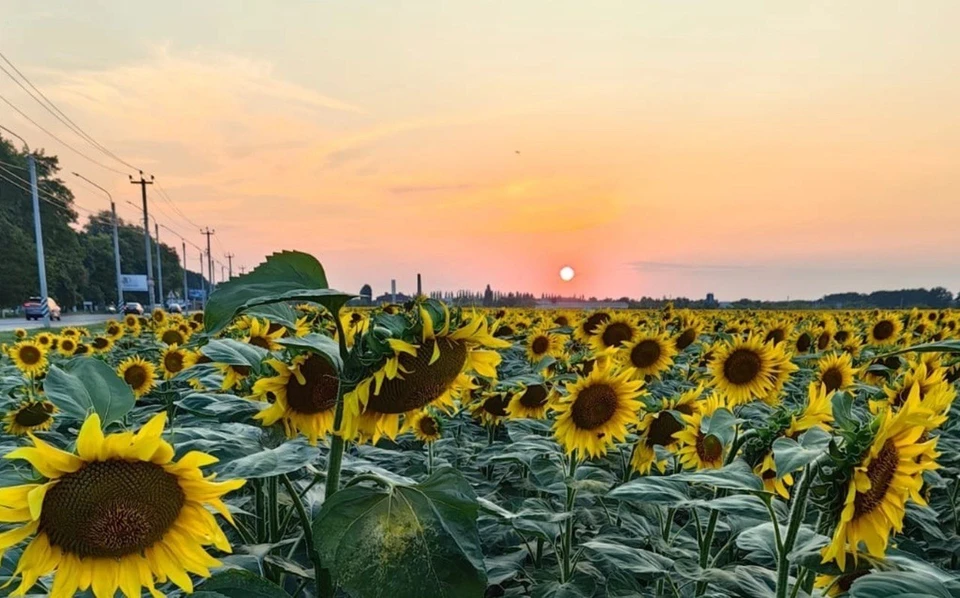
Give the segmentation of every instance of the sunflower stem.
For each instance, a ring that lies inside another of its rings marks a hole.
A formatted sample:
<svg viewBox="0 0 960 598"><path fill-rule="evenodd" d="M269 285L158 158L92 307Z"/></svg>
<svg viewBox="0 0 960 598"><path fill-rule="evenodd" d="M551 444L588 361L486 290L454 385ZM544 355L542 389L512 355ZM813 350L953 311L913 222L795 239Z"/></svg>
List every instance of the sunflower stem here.
<svg viewBox="0 0 960 598"><path fill-rule="evenodd" d="M569 515L565 522L563 542L562 547L563 559L561 573L561 583L565 583L571 579L572 575L572 553L574 530L574 506L577 492L574 483L578 460L576 454L571 454L568 475L565 512Z"/></svg>
<svg viewBox="0 0 960 598"><path fill-rule="evenodd" d="M295 487L286 475L279 476L301 521L306 548L310 559L314 566L318 596L333 597L333 585L328 571L322 568L320 558L315 543L315 539L313 535L312 522L308 516L302 500Z"/></svg>
<svg viewBox="0 0 960 598"><path fill-rule="evenodd" d="M429 442L427 445L427 472L428 476L433 473L434 465L434 455L433 442Z"/></svg>
<svg viewBox="0 0 960 598"><path fill-rule="evenodd" d="M278 493L278 481L276 476L268 478L268 502L267 506L269 515L269 537L272 544L280 541L280 523Z"/></svg>
<svg viewBox="0 0 960 598"><path fill-rule="evenodd" d="M776 598L787 598L789 577L790 563L788 556L794 546L799 530L800 525L805 515L806 499L814 477L814 470L811 465L807 465L794 494L790 512L787 533L780 551L778 559ZM801 580L797 580L798 585Z"/></svg>
<svg viewBox="0 0 960 598"><path fill-rule="evenodd" d="M253 484L255 496L256 530L257 542L261 543L266 540L266 517L262 484L262 480L258 479L254 479Z"/></svg>

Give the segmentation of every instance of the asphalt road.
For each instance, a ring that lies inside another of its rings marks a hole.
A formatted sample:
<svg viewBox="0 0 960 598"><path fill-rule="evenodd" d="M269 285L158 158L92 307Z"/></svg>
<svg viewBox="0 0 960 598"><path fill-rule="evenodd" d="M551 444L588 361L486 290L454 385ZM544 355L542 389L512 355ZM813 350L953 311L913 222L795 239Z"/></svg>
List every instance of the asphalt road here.
<svg viewBox="0 0 960 598"><path fill-rule="evenodd" d="M112 318L117 318L117 314L64 314L61 321L51 320L51 328L58 328L66 326L82 326L100 323ZM43 320L38 321L34 320L28 321L23 317L17 318L8 318L0 319L0 332L11 331L17 328L32 329L43 328Z"/></svg>

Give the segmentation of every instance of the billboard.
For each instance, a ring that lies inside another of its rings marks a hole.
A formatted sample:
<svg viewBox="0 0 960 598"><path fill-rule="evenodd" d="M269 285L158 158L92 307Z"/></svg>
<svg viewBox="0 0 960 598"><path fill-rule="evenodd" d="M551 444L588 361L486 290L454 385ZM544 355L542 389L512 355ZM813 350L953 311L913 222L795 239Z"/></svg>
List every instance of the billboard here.
<svg viewBox="0 0 960 598"><path fill-rule="evenodd" d="M144 292L148 291L147 275L131 274L121 274L121 287L123 291L138 292Z"/></svg>

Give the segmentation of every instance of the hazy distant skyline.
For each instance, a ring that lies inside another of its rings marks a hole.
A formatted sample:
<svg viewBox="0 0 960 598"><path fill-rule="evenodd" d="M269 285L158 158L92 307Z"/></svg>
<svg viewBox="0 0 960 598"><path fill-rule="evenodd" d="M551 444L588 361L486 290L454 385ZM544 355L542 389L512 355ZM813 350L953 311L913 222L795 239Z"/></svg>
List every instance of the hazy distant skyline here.
<svg viewBox="0 0 960 598"><path fill-rule="evenodd" d="M938 286L960 291L960 257L955 240L960 218L960 38L953 30L960 19L960 2L894 2L503 2L329 3L307 2L124 2L16 4L2 0L0 50L90 135L127 160L153 173L192 222L217 229L215 253L233 252L248 270L274 250L297 249L318 255L333 286L354 292L368 282L379 295L394 277L402 289L411 290L418 270L428 289L497 289L593 296L671 296L811 300L827 293ZM75 183L68 171L78 170L114 193L122 217L134 221L138 188L77 156L0 104L0 122L62 159L65 179L85 209L108 208L101 196ZM86 154L96 155L0 73L0 93ZM202 236L159 199L156 217L201 244ZM557 271L567 263L578 271L572 283L561 283Z"/></svg>

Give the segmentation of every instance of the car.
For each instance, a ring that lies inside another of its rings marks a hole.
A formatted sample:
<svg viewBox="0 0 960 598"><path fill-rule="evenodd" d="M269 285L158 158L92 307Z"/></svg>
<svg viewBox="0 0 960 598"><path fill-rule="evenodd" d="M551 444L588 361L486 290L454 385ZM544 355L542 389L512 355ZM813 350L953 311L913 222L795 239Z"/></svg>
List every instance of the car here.
<svg viewBox="0 0 960 598"><path fill-rule="evenodd" d="M143 305L137 302L126 302L123 307L123 314L126 315L132 315L130 314L141 316L144 314L144 309Z"/></svg>
<svg viewBox="0 0 960 598"><path fill-rule="evenodd" d="M167 311L172 314L182 314L183 310L182 306L178 303L170 303L167 307Z"/></svg>
<svg viewBox="0 0 960 598"><path fill-rule="evenodd" d="M31 297L23 304L24 314L27 320L38 320L43 319L42 304L40 297ZM61 321L61 309L54 299L48 297L47 300L48 311L51 319Z"/></svg>

